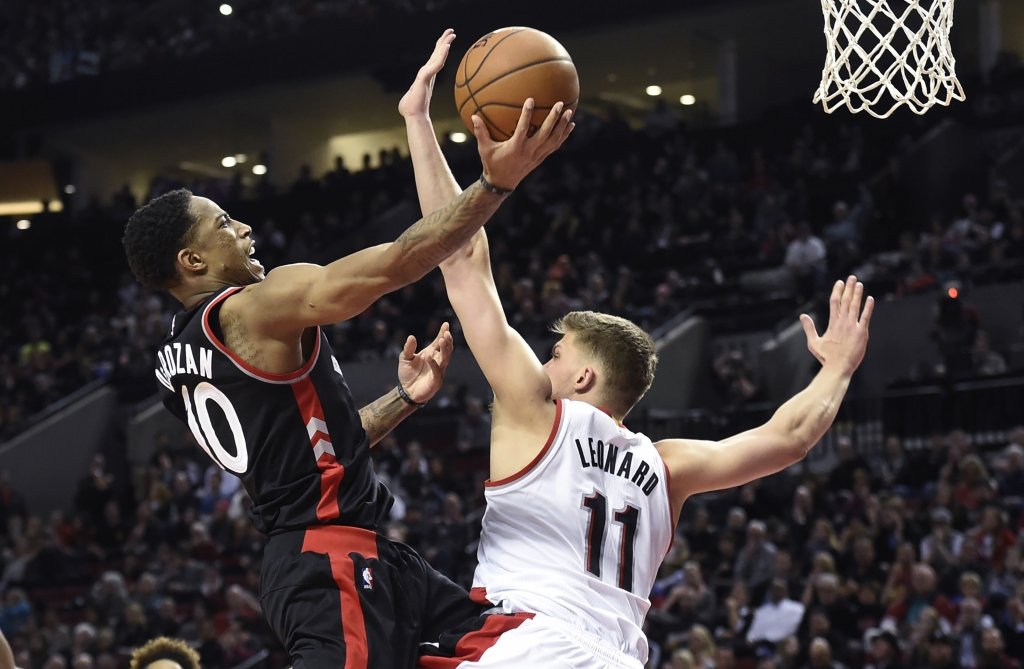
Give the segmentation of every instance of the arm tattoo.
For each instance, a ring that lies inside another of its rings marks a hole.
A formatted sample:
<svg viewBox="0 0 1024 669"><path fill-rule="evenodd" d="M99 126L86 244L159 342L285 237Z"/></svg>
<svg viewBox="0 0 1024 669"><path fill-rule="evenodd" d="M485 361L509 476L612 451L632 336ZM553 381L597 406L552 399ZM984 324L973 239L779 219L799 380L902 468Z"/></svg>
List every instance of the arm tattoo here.
<svg viewBox="0 0 1024 669"><path fill-rule="evenodd" d="M422 269L429 270L435 268L446 258L468 241L498 208L504 198L488 192L477 181L446 206L423 218L406 230L397 240L405 257Z"/></svg>
<svg viewBox="0 0 1024 669"><path fill-rule="evenodd" d="M225 314L222 309L219 315L225 345L247 363L258 369L262 368L264 361L263 351L257 345L243 320L236 315Z"/></svg>
<svg viewBox="0 0 1024 669"><path fill-rule="evenodd" d="M371 448L389 433L403 420L416 409L402 400L396 388L380 398L359 410L362 425L368 436Z"/></svg>

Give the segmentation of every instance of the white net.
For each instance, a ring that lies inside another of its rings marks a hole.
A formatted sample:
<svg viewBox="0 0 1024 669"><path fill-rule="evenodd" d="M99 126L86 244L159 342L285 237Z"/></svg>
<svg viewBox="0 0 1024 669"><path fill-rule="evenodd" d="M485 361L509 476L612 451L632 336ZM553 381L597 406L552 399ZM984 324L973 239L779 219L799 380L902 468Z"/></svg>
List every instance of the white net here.
<svg viewBox="0 0 1024 669"><path fill-rule="evenodd" d="M949 42L954 0L821 0L825 23L824 32L827 44L827 54L821 84L814 96L814 103L821 102L826 112L831 113L844 105L853 113L864 111L878 118L885 118L901 105L907 105L915 114L922 114L935 104L947 105L953 100L964 101L964 93L955 75L955 62Z"/></svg>

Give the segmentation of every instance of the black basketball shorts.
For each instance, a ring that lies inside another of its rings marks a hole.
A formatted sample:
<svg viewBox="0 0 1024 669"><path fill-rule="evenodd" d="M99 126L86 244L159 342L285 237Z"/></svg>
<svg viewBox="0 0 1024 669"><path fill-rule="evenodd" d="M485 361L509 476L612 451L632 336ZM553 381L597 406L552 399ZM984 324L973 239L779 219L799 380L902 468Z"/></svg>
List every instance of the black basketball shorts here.
<svg viewBox="0 0 1024 669"><path fill-rule="evenodd" d="M438 642L442 633L480 614L482 606L471 601L467 592L436 571L410 548L371 531L343 526L315 526L306 530L271 536L266 546L261 581L261 599L264 615L290 655L294 669L414 669L421 643Z"/></svg>

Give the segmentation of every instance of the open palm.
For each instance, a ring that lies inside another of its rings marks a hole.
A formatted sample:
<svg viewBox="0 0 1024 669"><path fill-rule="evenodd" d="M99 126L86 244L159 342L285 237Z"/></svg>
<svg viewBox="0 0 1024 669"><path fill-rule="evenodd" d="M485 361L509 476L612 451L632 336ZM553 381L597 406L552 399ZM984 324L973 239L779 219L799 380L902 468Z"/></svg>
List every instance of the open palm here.
<svg viewBox="0 0 1024 669"><path fill-rule="evenodd" d="M864 357L869 336L868 329L874 306L874 299L868 296L861 309L863 299L864 287L852 274L846 282L837 281L833 288L829 303L830 309L828 325L824 334L818 337L813 320L806 313L800 316L808 341L808 350L824 365L842 365L844 372L851 373L859 366Z"/></svg>
<svg viewBox="0 0 1024 669"><path fill-rule="evenodd" d="M441 388L454 346L452 336L449 330L449 325L446 321L441 327L437 336L433 342L418 353L415 352L416 338L412 336L408 337L399 359L398 377L400 382L412 399L418 403L425 403Z"/></svg>

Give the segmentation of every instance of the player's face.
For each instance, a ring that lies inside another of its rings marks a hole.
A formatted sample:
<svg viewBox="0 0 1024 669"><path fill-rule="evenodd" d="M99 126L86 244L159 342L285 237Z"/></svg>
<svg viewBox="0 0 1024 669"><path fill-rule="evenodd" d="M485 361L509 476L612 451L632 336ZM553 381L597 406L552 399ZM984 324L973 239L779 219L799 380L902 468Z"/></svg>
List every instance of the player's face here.
<svg viewBox="0 0 1024 669"><path fill-rule="evenodd" d="M233 285L246 285L262 281L265 277L265 270L252 254L255 248L251 227L232 219L222 208L207 198L194 196L191 200L191 210L197 221L197 239L192 248L202 259L211 273Z"/></svg>
<svg viewBox="0 0 1024 669"><path fill-rule="evenodd" d="M575 334L567 333L553 346L551 359L543 366L551 381L552 387L553 399L573 398L578 382L584 377L587 367L587 362L583 360L575 343Z"/></svg>

